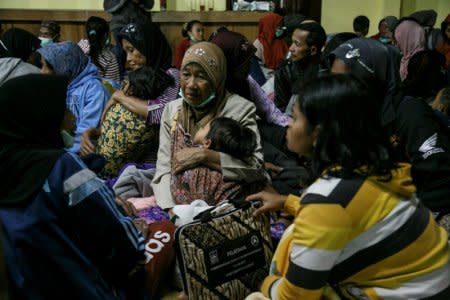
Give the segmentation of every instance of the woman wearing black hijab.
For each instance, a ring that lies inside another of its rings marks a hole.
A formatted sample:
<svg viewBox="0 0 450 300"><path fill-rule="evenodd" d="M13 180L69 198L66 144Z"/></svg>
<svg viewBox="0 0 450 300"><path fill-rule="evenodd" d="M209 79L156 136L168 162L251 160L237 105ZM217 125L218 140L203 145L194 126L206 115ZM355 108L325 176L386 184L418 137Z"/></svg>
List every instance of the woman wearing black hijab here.
<svg viewBox="0 0 450 300"><path fill-rule="evenodd" d="M393 53L389 47L371 39L354 38L344 43L329 54L332 62L331 72L336 73L350 73L363 80L380 100L379 106L382 124L387 131L399 157L397 160L411 163L413 181L417 188L417 194L424 204L433 211L442 214L450 213L450 142L446 129L442 126L430 107L422 100L405 95L398 88L399 81L398 66L392 63Z"/></svg>
<svg viewBox="0 0 450 300"><path fill-rule="evenodd" d="M152 19L150 11L154 5L154 0L103 0L103 6L104 10L112 15L110 23L110 27L116 43L112 50L112 51L116 56L119 63L121 79L125 73L124 63L126 55L122 49L120 43L118 36L119 32L129 23L134 20L146 20L150 23Z"/></svg>
<svg viewBox="0 0 450 300"><path fill-rule="evenodd" d="M22 29L16 28L12 28L6 31L5 31L0 40L0 85L9 79L19 76L32 73L40 73L40 69L26 62L34 60L32 59L33 54L40 46L40 40L32 34Z"/></svg>
<svg viewBox="0 0 450 300"><path fill-rule="evenodd" d="M9 80L0 87L0 179L0 221L4 231L3 241L6 264L13 296L22 299L116 299L117 295L127 298L124 286L129 274L144 256L144 239L129 218L123 216L116 206L112 192L75 156L65 152L59 129L64 118L67 78L58 76L26 75Z"/></svg>
<svg viewBox="0 0 450 300"><path fill-rule="evenodd" d="M26 62L27 62L33 52L40 48L40 40L35 36L31 33L25 30L18 28L11 28L3 33L1 37L0 44L0 58L7 57L14 57L19 58Z"/></svg>
<svg viewBox="0 0 450 300"><path fill-rule="evenodd" d="M178 98L179 84L180 75L178 70L171 65L172 57L171 49L164 35L156 24L146 21L141 20L138 22L134 22L127 25L122 29L118 37L123 49L126 53L128 67L131 71L135 71L145 66L150 67L160 74L148 79L149 90L153 91L155 86L160 86L160 82L155 81L157 77L163 78L167 85L162 93L155 99L142 99L135 97L126 95L123 90L118 90L113 93L110 100L106 105L104 111L108 111L113 105L118 103L122 105L129 111L146 120L148 127L152 127L155 133L159 133L159 127L162 113L166 104ZM86 131L81 140L80 154L84 156L95 152L95 147L91 140L95 138L98 133L91 129ZM156 160L155 156L150 154L150 160ZM154 151L156 152L157 146L156 142Z"/></svg>
<svg viewBox="0 0 450 300"><path fill-rule="evenodd" d="M138 99L131 97L124 97L123 92L118 91L111 97L114 101L122 104L130 110L147 119L149 124L159 124L160 119L165 103L174 100L178 97L179 81L179 71L171 66L172 56L171 49L164 35L156 24L148 22L140 22L131 23L124 27L119 34L119 40L127 56L127 63L128 67L132 72L145 66L151 67L157 71L163 71L161 75L168 78L168 82L173 81L173 86L167 88L159 98L154 102L143 103ZM153 78L149 78L149 86L154 85Z"/></svg>

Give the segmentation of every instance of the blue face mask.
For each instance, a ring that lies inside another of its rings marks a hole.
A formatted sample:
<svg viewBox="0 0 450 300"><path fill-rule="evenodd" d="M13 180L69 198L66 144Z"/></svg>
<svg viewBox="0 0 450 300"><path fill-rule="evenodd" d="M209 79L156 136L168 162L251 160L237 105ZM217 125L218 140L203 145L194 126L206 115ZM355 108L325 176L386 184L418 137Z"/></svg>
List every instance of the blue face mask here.
<svg viewBox="0 0 450 300"><path fill-rule="evenodd" d="M54 43L53 39L50 38L38 37L41 41L41 47L44 47Z"/></svg>
<svg viewBox="0 0 450 300"><path fill-rule="evenodd" d="M277 38L281 38L280 37L284 36L286 29L286 27L278 27L275 33L275 37Z"/></svg>
<svg viewBox="0 0 450 300"><path fill-rule="evenodd" d="M391 39L388 37L380 37L379 40L381 43L386 44L387 44L391 42Z"/></svg>
<svg viewBox="0 0 450 300"><path fill-rule="evenodd" d="M190 36L190 40L194 43L197 43L202 41L203 40L199 40L194 37L195 36Z"/></svg>
<svg viewBox="0 0 450 300"><path fill-rule="evenodd" d="M191 103L187 100L186 99L182 90L180 88L179 94L188 105L194 108L202 108L204 107L214 100L216 95L214 91L209 97L199 104L195 105Z"/></svg>

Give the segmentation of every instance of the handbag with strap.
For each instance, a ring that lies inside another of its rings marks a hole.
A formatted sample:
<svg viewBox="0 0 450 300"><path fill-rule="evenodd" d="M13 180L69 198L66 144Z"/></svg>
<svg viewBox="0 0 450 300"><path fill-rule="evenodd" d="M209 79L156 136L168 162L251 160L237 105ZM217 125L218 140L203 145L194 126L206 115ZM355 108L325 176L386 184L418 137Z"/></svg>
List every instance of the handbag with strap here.
<svg viewBox="0 0 450 300"><path fill-rule="evenodd" d="M194 222L179 227L175 233L178 261L183 279L183 287L190 299L243 299L248 295L258 289L263 280L269 273L269 267L273 253L271 240L269 219L266 215L252 216L257 204L246 201L242 200L229 200L196 216Z"/></svg>

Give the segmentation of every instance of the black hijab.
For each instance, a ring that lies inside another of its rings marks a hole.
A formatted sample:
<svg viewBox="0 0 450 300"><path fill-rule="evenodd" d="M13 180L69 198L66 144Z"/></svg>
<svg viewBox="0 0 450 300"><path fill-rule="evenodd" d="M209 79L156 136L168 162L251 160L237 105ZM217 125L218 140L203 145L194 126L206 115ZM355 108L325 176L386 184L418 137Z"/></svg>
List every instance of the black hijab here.
<svg viewBox="0 0 450 300"><path fill-rule="evenodd" d="M26 62L32 53L37 50L40 46L40 40L35 36L31 33L22 29L18 28L11 28L3 33L1 38L0 49L0 58L7 57L14 57L19 58Z"/></svg>
<svg viewBox="0 0 450 300"><path fill-rule="evenodd" d="M64 153L64 147L60 132L60 127L64 116L66 92L68 81L64 76L31 74L14 78L4 83L0 88L0 179L0 206L7 206L24 204L32 200L40 190L58 158Z"/></svg>
<svg viewBox="0 0 450 300"><path fill-rule="evenodd" d="M157 69L161 69L165 71L171 68L172 52L167 40L164 35L156 24L148 21L140 21L131 23L122 28L118 36L121 44L122 39L126 39L142 54L146 57L146 65Z"/></svg>
<svg viewBox="0 0 450 300"><path fill-rule="evenodd" d="M425 27L429 27L433 28L436 22L437 17L437 13L435 10L431 9L429 10L425 10L417 11L411 14L409 17L414 19L421 25Z"/></svg>
<svg viewBox="0 0 450 300"><path fill-rule="evenodd" d="M381 100L380 104L382 125L385 125L393 121L395 117L394 102L394 96L398 89L398 84L399 80L398 69L394 62L395 53L390 48L375 40L366 38L354 38L345 42L330 53L330 60L338 58L344 61L351 74L360 79L373 89L376 94Z"/></svg>

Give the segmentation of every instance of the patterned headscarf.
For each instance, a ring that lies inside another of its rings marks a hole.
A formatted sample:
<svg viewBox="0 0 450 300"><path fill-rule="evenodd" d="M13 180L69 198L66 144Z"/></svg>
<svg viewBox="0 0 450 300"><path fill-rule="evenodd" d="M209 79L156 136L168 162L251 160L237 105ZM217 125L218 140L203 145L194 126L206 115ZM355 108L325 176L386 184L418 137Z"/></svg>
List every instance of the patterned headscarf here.
<svg viewBox="0 0 450 300"><path fill-rule="evenodd" d="M212 84L213 88L217 95L223 94L225 80L227 72L227 66L226 59L222 50L216 45L212 43L208 42L200 42L190 47L186 52L182 62L181 69L182 69L187 65L192 63L196 63L201 66L208 76L209 79Z"/></svg>
<svg viewBox="0 0 450 300"><path fill-rule="evenodd" d="M182 120L183 128L193 136L199 128L205 125L216 116L224 106L226 97L225 82L227 71L226 59L221 49L215 44L208 42L200 42L193 45L187 50L183 59L181 69L192 63L198 64L205 72L216 96L213 102L203 108L193 108L184 101L183 103Z"/></svg>
<svg viewBox="0 0 450 300"><path fill-rule="evenodd" d="M25 30L18 28L11 28L3 33L0 42L0 57L14 57L22 59L23 61L27 61L31 54L39 48L41 43L39 39L31 33Z"/></svg>
<svg viewBox="0 0 450 300"><path fill-rule="evenodd" d="M131 43L140 53L146 57L146 65L158 69L168 70L173 65L171 64L172 58L172 52L166 38L159 28L155 23L144 21L138 21L140 22L131 23L122 28L118 36L121 44L122 39L125 39Z"/></svg>
<svg viewBox="0 0 450 300"><path fill-rule="evenodd" d="M403 55L400 64L400 77L402 81L405 80L408 74L408 65L409 61L414 54L425 49L426 42L425 37L425 33L424 29L421 25L414 21L410 20L404 20L396 27L395 32L395 39Z"/></svg>
<svg viewBox="0 0 450 300"><path fill-rule="evenodd" d="M84 53L78 45L72 42L63 42L61 43L51 44L43 48L40 48L38 51L44 58L53 68L54 74L59 75L64 75L68 77L71 83L86 67L89 62L89 59Z"/></svg>

